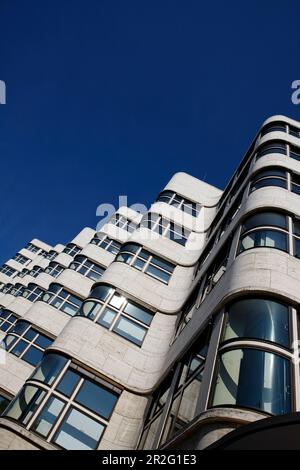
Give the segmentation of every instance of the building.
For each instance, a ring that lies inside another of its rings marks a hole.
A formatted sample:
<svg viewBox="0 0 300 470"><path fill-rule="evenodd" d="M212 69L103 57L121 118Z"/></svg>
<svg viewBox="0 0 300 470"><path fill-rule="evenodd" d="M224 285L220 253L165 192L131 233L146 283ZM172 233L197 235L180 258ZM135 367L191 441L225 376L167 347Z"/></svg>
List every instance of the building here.
<svg viewBox="0 0 300 470"><path fill-rule="evenodd" d="M300 411L298 348L300 287L300 123L283 116L274 116L264 123L224 192L183 172L175 174L146 214L141 215L129 208L120 208L101 229L101 234L85 227L68 245L51 246L34 239L1 269L0 329L5 349L0 366L0 449L202 449L224 445L224 440L254 426Z"/></svg>

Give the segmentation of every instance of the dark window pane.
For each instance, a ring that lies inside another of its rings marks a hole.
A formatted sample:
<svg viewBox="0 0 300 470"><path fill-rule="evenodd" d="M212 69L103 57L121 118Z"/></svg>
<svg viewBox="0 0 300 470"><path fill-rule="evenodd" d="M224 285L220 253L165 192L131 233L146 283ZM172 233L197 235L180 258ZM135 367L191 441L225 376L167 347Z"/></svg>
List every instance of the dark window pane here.
<svg viewBox="0 0 300 470"><path fill-rule="evenodd" d="M7 398L0 394L0 415L2 415L2 414L7 407L10 401L10 400L7 399Z"/></svg>
<svg viewBox="0 0 300 470"><path fill-rule="evenodd" d="M45 349L50 346L53 342L53 340L41 334L36 338L35 343L35 344L39 346L44 349Z"/></svg>
<svg viewBox="0 0 300 470"><path fill-rule="evenodd" d="M146 272L148 275L160 280L165 283L168 283L170 279L170 274L166 273L167 272L162 271L154 266L151 265L150 264L146 270Z"/></svg>
<svg viewBox="0 0 300 470"><path fill-rule="evenodd" d="M80 379L80 375L73 371L69 369L64 375L62 379L56 388L57 390L65 395L70 396L73 392Z"/></svg>
<svg viewBox="0 0 300 470"><path fill-rule="evenodd" d="M271 341L289 348L289 318L287 306L272 300L262 299L243 299L232 304L228 310L228 316L224 336L224 340L243 338L252 338Z"/></svg>
<svg viewBox="0 0 300 470"><path fill-rule="evenodd" d="M243 225L243 229L244 231L249 230L256 227L263 226L277 226L282 228L286 228L287 226L286 216L282 214L274 212L264 212L253 215L245 221Z"/></svg>
<svg viewBox="0 0 300 470"><path fill-rule="evenodd" d="M31 346L27 352L26 350L26 352L22 358L24 360L30 364L36 366L40 361L42 359L43 353L42 351L32 346Z"/></svg>
<svg viewBox="0 0 300 470"><path fill-rule="evenodd" d="M56 377L65 365L67 363L68 359L62 356L55 354L46 354L39 368L36 370L31 378L37 380L41 381L47 384L52 385Z"/></svg>
<svg viewBox="0 0 300 470"><path fill-rule="evenodd" d="M109 295L113 290L110 286L104 285L99 285L92 289L91 294L90 292L90 297L92 297L100 300L105 301Z"/></svg>
<svg viewBox="0 0 300 470"><path fill-rule="evenodd" d="M85 380L79 392L76 397L76 402L77 402L99 415L107 419L109 418L116 403L118 399L118 395L88 380Z"/></svg>
<svg viewBox="0 0 300 470"><path fill-rule="evenodd" d="M144 323L149 326L153 318L153 314L146 309L143 308L137 305L130 302L128 302L123 311L132 317L135 318Z"/></svg>
<svg viewBox="0 0 300 470"><path fill-rule="evenodd" d="M287 184L286 181L278 178L266 178L261 180L260 180L252 184L251 187L252 191L265 187L272 186L281 187L285 189L287 188Z"/></svg>
<svg viewBox="0 0 300 470"><path fill-rule="evenodd" d="M19 356L22 354L28 345L28 343L22 340L21 339L11 351L14 355Z"/></svg>

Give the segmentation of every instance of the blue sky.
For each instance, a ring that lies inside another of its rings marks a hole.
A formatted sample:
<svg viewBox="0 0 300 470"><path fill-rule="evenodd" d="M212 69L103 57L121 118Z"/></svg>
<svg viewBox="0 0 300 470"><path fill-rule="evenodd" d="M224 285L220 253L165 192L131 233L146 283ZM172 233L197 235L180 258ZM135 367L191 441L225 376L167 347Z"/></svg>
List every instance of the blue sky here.
<svg viewBox="0 0 300 470"><path fill-rule="evenodd" d="M7 84L7 105L0 105L1 204L0 209L0 262L7 259L32 238L37 237L51 244L68 242L84 225L97 226L96 207L103 202L117 204L119 194L128 195L129 205L138 202L149 205L174 172L184 171L222 188L239 162L262 121L271 114L286 114L300 121L300 107L291 103L291 82L300 78L299 62L300 36L299 22L300 4L296 1L251 0L247 2L229 1L206 2L198 0L28 0L0 0L0 78Z"/></svg>

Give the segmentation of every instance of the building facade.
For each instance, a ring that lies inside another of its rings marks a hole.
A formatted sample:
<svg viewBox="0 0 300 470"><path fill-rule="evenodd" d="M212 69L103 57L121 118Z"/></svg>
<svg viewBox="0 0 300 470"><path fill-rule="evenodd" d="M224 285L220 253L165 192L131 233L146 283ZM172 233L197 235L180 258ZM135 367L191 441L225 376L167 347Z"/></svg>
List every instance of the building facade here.
<svg viewBox="0 0 300 470"><path fill-rule="evenodd" d="M0 338L3 342L0 361L0 449L206 449L231 432L245 425L273 416L280 416L300 411L298 350L300 286L300 123L283 116L273 116L263 124L225 190L220 190L185 173L175 174L148 211L142 215L128 208L120 208L98 232L86 227L67 245L50 246L38 240L33 240L0 268Z"/></svg>

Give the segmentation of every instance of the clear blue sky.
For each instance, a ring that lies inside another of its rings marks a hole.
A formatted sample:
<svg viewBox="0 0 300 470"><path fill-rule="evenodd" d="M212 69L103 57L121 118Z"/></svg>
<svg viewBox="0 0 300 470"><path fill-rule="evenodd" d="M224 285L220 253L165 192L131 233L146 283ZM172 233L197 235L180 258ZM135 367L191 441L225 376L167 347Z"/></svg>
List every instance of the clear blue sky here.
<svg viewBox="0 0 300 470"><path fill-rule="evenodd" d="M299 52L300 48L300 1L253 0L246 2L236 1L162 0L0 0L0 78L7 84L7 104L0 107L1 202L0 209L0 262L10 257L30 239L37 237L51 244L66 243L85 225L96 227L96 207L103 202L117 204L118 194L128 194L129 204L140 202L149 205L174 172L185 171L222 188L238 163L261 122L269 115L277 113L285 114L300 120L300 107L291 103L291 82L300 78Z"/></svg>

